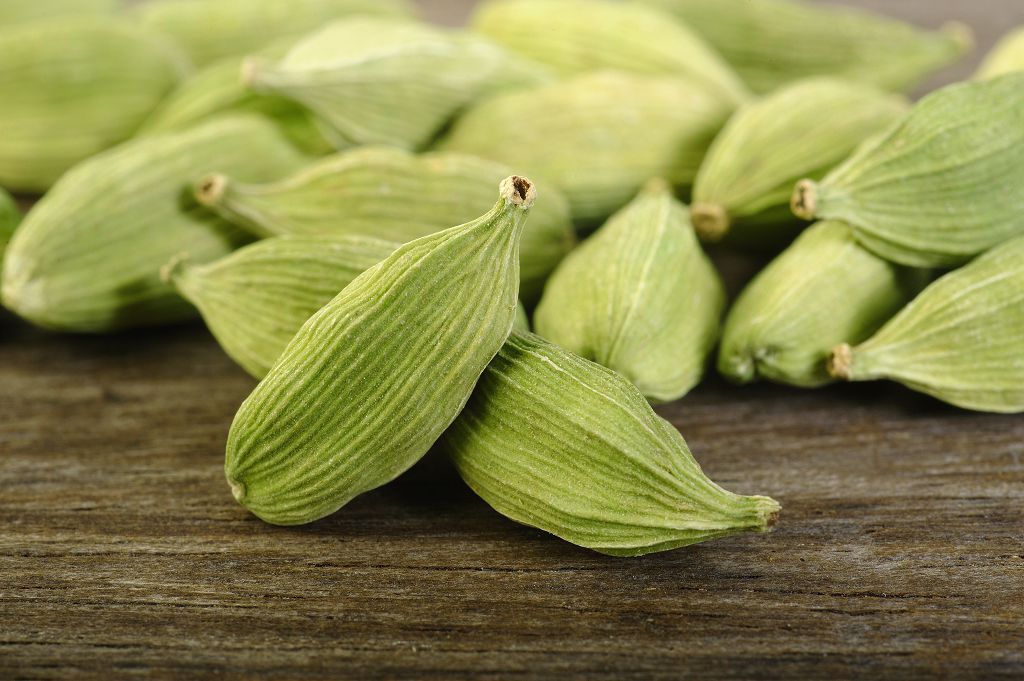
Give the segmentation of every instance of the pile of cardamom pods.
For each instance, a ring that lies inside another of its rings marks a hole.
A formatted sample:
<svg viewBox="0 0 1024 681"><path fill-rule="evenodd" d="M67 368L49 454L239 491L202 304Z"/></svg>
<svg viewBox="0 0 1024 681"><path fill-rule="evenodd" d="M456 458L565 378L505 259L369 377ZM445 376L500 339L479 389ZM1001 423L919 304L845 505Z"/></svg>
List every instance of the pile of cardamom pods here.
<svg viewBox="0 0 1024 681"><path fill-rule="evenodd" d="M60 332L95 334L202 318L226 352L261 383L240 408L228 435L225 472L236 501L270 524L295 525L315 521L400 475L435 447L447 453L469 486L500 513L586 548L632 557L772 525L781 507L772 498L731 494L705 476L678 432L650 404L680 399L698 384L715 350L719 373L740 384L762 379L811 389L837 381L891 379L968 410L1024 412L1024 30L1009 35L973 79L910 101L905 94L971 49L970 31L958 24L933 32L862 11L799 0L488 0L463 31L419 22L405 0L157 0L126 8L114 0L4 0L0 5L0 186L19 196L43 195L24 218L8 194L0 194L3 305L27 321ZM777 256L732 305L701 243Z"/></svg>

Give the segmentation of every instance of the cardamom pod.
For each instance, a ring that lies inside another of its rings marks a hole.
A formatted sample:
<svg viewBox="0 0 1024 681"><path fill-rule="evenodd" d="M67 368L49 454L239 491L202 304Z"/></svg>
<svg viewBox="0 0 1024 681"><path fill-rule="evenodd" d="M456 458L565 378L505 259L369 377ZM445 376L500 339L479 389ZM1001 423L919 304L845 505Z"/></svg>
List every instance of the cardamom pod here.
<svg viewBox="0 0 1024 681"><path fill-rule="evenodd" d="M956 84L923 98L902 122L876 140L864 146L820 182L801 181L793 197L793 211L801 218L837 219L850 223L859 242L884 258L906 265L921 267L955 266L1024 231L1024 127L1024 72L987 81Z"/></svg>
<svg viewBox="0 0 1024 681"><path fill-rule="evenodd" d="M514 333L485 371L465 410L444 436L443 445L466 483L498 512L518 522L544 530L574 544L613 556L636 556L673 549L745 531L765 531L780 511L780 505L770 498L739 496L721 489L704 474L675 427L655 414L638 390L622 376L534 336Z"/></svg>
<svg viewBox="0 0 1024 681"><path fill-rule="evenodd" d="M789 208L793 185L805 176L819 179L849 156L867 138L881 133L900 120L910 108L903 97L888 94L872 86L833 78L812 78L791 84L762 99L743 106L732 118L710 148L694 183L692 218L699 235L706 241L720 241L728 236L731 244L747 246L774 245L791 237L804 226L795 220Z"/></svg>
<svg viewBox="0 0 1024 681"><path fill-rule="evenodd" d="M642 0L675 14L699 33L730 62L742 78L756 93L769 93L794 80L821 75L830 75L873 84L889 91L911 92L929 75L959 60L973 47L973 38L969 28L959 23L948 24L940 31L927 31L894 19L860 9L800 0Z"/></svg>
<svg viewBox="0 0 1024 681"><path fill-rule="evenodd" d="M482 372L511 332L516 314L518 282L518 242L537 191L526 178L511 177L502 182L499 201L491 211L476 221L408 243L382 262L361 275L303 326L272 370L241 407L229 434L225 470L235 498L258 517L277 525L293 525L311 522L335 512L355 496L390 482L423 456L462 410Z"/></svg>
<svg viewBox="0 0 1024 681"><path fill-rule="evenodd" d="M257 51L278 40L285 38L298 38L331 20L352 15L374 15L398 17L411 16L412 10L407 0L154 0L143 4L135 11L140 24L170 37L185 49L196 65L202 66L230 56L239 56Z"/></svg>
<svg viewBox="0 0 1024 681"><path fill-rule="evenodd" d="M138 29L108 20L80 18L76 19L31 22L0 29L0 185L18 192L44 192L73 165L128 138L183 76L188 62L157 38Z"/></svg>
<svg viewBox="0 0 1024 681"><path fill-rule="evenodd" d="M187 132L136 139L84 162L68 172L30 212L8 248L3 274L2 296L5 306L28 320L42 326L64 331L99 332L129 327L162 324L192 317L196 311L160 279L160 268L176 254L187 250L198 263L220 258L248 240L247 235L198 206L186 195L192 178L213 168L239 173L253 180L270 179L293 170L305 161L268 122L260 118L239 116L212 121Z"/></svg>
<svg viewBox="0 0 1024 681"><path fill-rule="evenodd" d="M248 185L222 175L210 176L198 184L197 199L220 215L262 237L283 234L356 234L404 243L474 219L493 206L494 186L510 174L509 169L498 163L459 154L431 153L420 156L395 148L362 148L318 161L286 179L265 185ZM557 191L547 191L534 208L521 245L522 297L532 304L538 299L549 274L576 243L567 202Z"/></svg>
<svg viewBox="0 0 1024 681"><path fill-rule="evenodd" d="M16 203L12 197L2 189L0 189L0 275L2 275L2 262L4 253L9 242L15 230L21 222L22 215Z"/></svg>
<svg viewBox="0 0 1024 681"><path fill-rule="evenodd" d="M713 265L701 249L684 206L673 195L666 182L652 182L644 192L567 257L551 277L534 318L537 334L583 357L613 369L634 383L650 401L666 402L681 398L700 382L709 356L717 341L725 305L725 289Z"/></svg>
<svg viewBox="0 0 1024 681"><path fill-rule="evenodd" d="M729 381L748 383L761 379L807 388L819 387L834 381L826 368L833 347L844 341L859 342L868 338L908 303L927 283L928 272L904 268L884 261L859 245L848 226L839 222L821 222L808 229L785 251L754 279L741 294L727 318L717 368Z"/></svg>
<svg viewBox="0 0 1024 681"><path fill-rule="evenodd" d="M463 114L441 145L442 149L473 154L522 169L560 188L569 200L574 219L586 224L597 224L628 203L651 177L663 177L676 186L688 186L693 180L704 154L731 111L699 85L681 78L644 76L603 71L540 88L496 96ZM524 144L517 133L525 121L531 121L532 143Z"/></svg>
<svg viewBox="0 0 1024 681"><path fill-rule="evenodd" d="M0 27L6 28L15 24L46 19L53 17L83 17L113 14L118 4L118 0L4 0L0 5Z"/></svg>
<svg viewBox="0 0 1024 681"><path fill-rule="evenodd" d="M450 32L430 26L401 21L372 18L355 18L336 22L300 41L281 61L247 60L242 79L256 92L283 95L311 109L324 124L324 132L339 149L361 144L381 144L413 149L425 147L458 111L485 95L500 89L534 84L547 79L545 71L480 38Z"/></svg>
<svg viewBox="0 0 1024 681"><path fill-rule="evenodd" d="M565 78L587 72L608 69L655 75L680 75L700 84L734 106L750 97L746 87L728 64L697 34L670 16L654 8L605 0L492 0L481 5L470 24L474 30L515 52L550 67Z"/></svg>
<svg viewBox="0 0 1024 681"><path fill-rule="evenodd" d="M1020 27L1005 36L989 54L975 76L976 79L988 79L1014 72L1024 71L1024 27Z"/></svg>
<svg viewBox="0 0 1024 681"><path fill-rule="evenodd" d="M1024 237L1019 237L993 249L970 264L939 279L869 340L855 347L845 344L838 347L831 358L830 370L835 377L852 381L890 379L954 405L971 410L1000 413L1024 413L1024 362L1021 357L1021 331L1024 327Z"/></svg>
<svg viewBox="0 0 1024 681"><path fill-rule="evenodd" d="M261 379L267 374L300 328L317 312L358 276L392 254L400 245L375 239L345 235L341 236L284 236L267 239L245 247L222 259L208 264L193 264L186 254L175 258L164 270L163 277L199 310L211 331L227 354L254 377Z"/></svg>

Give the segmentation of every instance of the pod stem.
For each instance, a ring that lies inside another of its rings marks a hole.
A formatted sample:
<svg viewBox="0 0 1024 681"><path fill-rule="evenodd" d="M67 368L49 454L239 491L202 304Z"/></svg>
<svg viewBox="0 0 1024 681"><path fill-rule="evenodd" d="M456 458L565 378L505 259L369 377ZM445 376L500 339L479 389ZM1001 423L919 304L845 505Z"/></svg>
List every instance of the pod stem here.
<svg viewBox="0 0 1024 681"><path fill-rule="evenodd" d="M827 370L832 377L840 380L853 381L853 369L854 357L853 348L848 344L844 343L836 347L833 351L827 362Z"/></svg>
<svg viewBox="0 0 1024 681"><path fill-rule="evenodd" d="M161 280L166 284L174 284L184 271L188 264L191 257L190 254L184 252L176 255L165 265L161 268L160 273Z"/></svg>
<svg viewBox="0 0 1024 681"><path fill-rule="evenodd" d="M798 217L804 220L812 220L817 216L818 202L818 188L817 183L808 179L799 182L796 186L791 203L792 212Z"/></svg>
<svg viewBox="0 0 1024 681"><path fill-rule="evenodd" d="M718 204L696 203L691 208L691 222L699 237L705 242L718 243L730 232L731 221L724 207Z"/></svg>
<svg viewBox="0 0 1024 681"><path fill-rule="evenodd" d="M526 210L532 208L537 195L536 186L528 179L521 176L511 176L502 181L499 190L501 197L507 201Z"/></svg>
<svg viewBox="0 0 1024 681"><path fill-rule="evenodd" d="M208 207L216 206L220 204L228 188L229 180L227 176L220 174L212 174L207 176L197 184L194 192L196 200L201 204Z"/></svg>
<svg viewBox="0 0 1024 681"><path fill-rule="evenodd" d="M961 51L965 53L973 49L976 44L976 37L974 31L969 25L959 21L951 21L944 24L940 30L948 36Z"/></svg>

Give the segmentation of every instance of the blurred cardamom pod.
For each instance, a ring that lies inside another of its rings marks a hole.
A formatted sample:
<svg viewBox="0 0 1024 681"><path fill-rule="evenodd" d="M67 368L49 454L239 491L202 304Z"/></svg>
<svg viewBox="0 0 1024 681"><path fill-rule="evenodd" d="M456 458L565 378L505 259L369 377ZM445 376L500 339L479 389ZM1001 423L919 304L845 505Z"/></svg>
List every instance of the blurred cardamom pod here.
<svg viewBox="0 0 1024 681"><path fill-rule="evenodd" d="M1010 73L1024 71L1024 27L1020 27L1005 36L989 54L976 74L974 78L983 80L993 78Z"/></svg>
<svg viewBox="0 0 1024 681"><path fill-rule="evenodd" d="M584 224L596 225L629 202L650 178L663 177L678 187L691 184L708 147L731 111L699 84L677 77L655 77L603 71L543 87L497 96L484 102L462 115L440 147L445 150L464 152L496 160L546 180L561 189L569 200L574 218ZM527 120L533 132L532 143L524 144L517 132Z"/></svg>
<svg viewBox="0 0 1024 681"><path fill-rule="evenodd" d="M712 263L703 252L689 221L686 207L676 200L667 184L656 181L564 260L548 283L534 319L537 334L581 356L613 369L634 383L649 400L663 402L679 399L700 382L709 356L718 339L725 302L725 289Z"/></svg>
<svg viewBox="0 0 1024 681"><path fill-rule="evenodd" d="M462 410L483 370L510 334L516 316L518 283L518 242L537 191L527 179L512 176L501 184L500 199L493 209L479 220L410 242L356 279L302 327L273 369L241 407L230 431L226 456L226 474L235 498L257 516L276 525L293 525L311 522L335 512L356 496L391 481L422 457Z"/></svg>
<svg viewBox="0 0 1024 681"><path fill-rule="evenodd" d="M113 14L117 7L120 0L3 0L0 4L0 27L5 28L21 23L58 17L66 18L105 15Z"/></svg>
<svg viewBox="0 0 1024 681"><path fill-rule="evenodd" d="M733 106L750 97L746 87L728 64L696 33L670 16L654 8L606 0L490 0L479 7L471 23L474 30L515 52L550 67L565 78L588 72L609 69L652 75L680 75L700 84Z"/></svg>
<svg viewBox="0 0 1024 681"><path fill-rule="evenodd" d="M733 117L715 140L701 166L693 188L692 220L699 235L706 241L727 240L730 245L753 246L778 246L804 227L788 209L794 183L806 177L819 179L849 156L865 139L883 132L902 118L909 109L908 101L865 84L829 78L815 78L796 82L763 99L743 106Z"/></svg>
<svg viewBox="0 0 1024 681"><path fill-rule="evenodd" d="M739 297L727 318L718 361L718 369L729 381L748 383L761 379L807 388L819 387L834 381L827 369L827 362L834 347L844 341L859 342L868 338L908 303L927 283L929 273L888 263L860 246L848 226L839 222L822 222L811 227L752 281Z"/></svg>
<svg viewBox="0 0 1024 681"><path fill-rule="evenodd" d="M802 181L793 196L793 211L802 218L837 219L851 224L859 242L884 258L910 266L927 267L956 266L1002 242L1024 232L1024 100L1024 72L981 82L963 83L947 87L923 98L900 124L862 148L820 182Z"/></svg>
<svg viewBox="0 0 1024 681"><path fill-rule="evenodd" d="M14 199L6 192L0 188L0 274L2 274L2 266L3 256L7 246L15 231L22 219L22 215Z"/></svg>
<svg viewBox="0 0 1024 681"><path fill-rule="evenodd" d="M71 166L129 138L169 91L177 85L187 69L187 60L158 38L134 27L109 20L82 18L32 22L0 30L0 173L0 186L19 192L44 192Z"/></svg>
<svg viewBox="0 0 1024 681"><path fill-rule="evenodd" d="M238 173L252 180L267 180L292 171L305 162L270 123L257 117L237 117L215 120L184 133L155 136L132 141L77 165L30 211L7 250L3 274L2 300L9 309L38 325L64 331L97 332L178 321L195 315L195 310L160 279L160 270L174 255L186 251L199 263L223 257L248 240L248 234L210 214L190 198L190 182L195 176L215 168Z"/></svg>
<svg viewBox="0 0 1024 681"><path fill-rule="evenodd" d="M473 220L493 205L494 187L511 172L501 164L459 154L431 153L420 156L395 148L362 148L318 161L284 180L262 185L248 185L222 175L211 176L198 184L197 199L225 218L262 237L283 234L356 234L403 243ZM550 273L576 243L567 203L560 193L553 189L545 192L535 205L521 243L522 298L535 304Z"/></svg>
<svg viewBox="0 0 1024 681"><path fill-rule="evenodd" d="M954 405L971 410L1000 413L1024 413L1024 362L1021 355L1021 340L1024 327L1024 237L1019 237L993 249L970 264L939 279L869 340L853 348L847 343L836 348L830 362L830 371L838 378L854 381L890 379Z"/></svg>
<svg viewBox="0 0 1024 681"><path fill-rule="evenodd" d="M640 392L622 376L534 336L514 333L485 371L465 410L446 433L442 443L466 483L498 512L518 522L541 529L574 544L614 556L637 556L681 547L746 531L765 531L780 511L779 503L769 498L740 496L723 490L704 474L675 427L655 414Z"/></svg>
<svg viewBox="0 0 1024 681"><path fill-rule="evenodd" d="M298 38L331 20L352 15L411 16L411 5L405 0L149 0L134 10L140 24L171 38L185 50L196 65L202 66L230 56L240 56L257 51L282 38Z"/></svg>
<svg viewBox="0 0 1024 681"><path fill-rule="evenodd" d="M974 46L970 28L958 23L949 23L940 31L925 30L900 21L861 9L799 0L641 0L675 14L699 33L730 62L742 78L756 93L769 93L795 80L822 75L836 76L873 84L891 91L911 92L929 75L959 60Z"/></svg>

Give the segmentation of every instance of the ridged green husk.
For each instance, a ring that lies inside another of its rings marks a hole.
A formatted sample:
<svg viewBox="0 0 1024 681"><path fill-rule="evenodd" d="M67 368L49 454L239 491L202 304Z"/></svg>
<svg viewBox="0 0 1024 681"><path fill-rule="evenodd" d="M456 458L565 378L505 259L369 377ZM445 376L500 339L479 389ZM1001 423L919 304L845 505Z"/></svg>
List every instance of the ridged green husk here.
<svg viewBox="0 0 1024 681"><path fill-rule="evenodd" d="M0 274L2 274L2 262L4 253L9 242L22 219L22 215L18 207L13 198L2 189L0 189Z"/></svg>
<svg viewBox="0 0 1024 681"><path fill-rule="evenodd" d="M861 149L819 183L801 182L793 198L794 211L800 216L842 220L853 226L858 241L880 256L910 266L937 267L958 265L1002 242L1024 232L1024 100L1024 73L1003 76L990 81L952 85L925 98L894 129Z"/></svg>
<svg viewBox="0 0 1024 681"><path fill-rule="evenodd" d="M280 236L249 245L222 259L208 264L194 264L183 258L175 259L163 274L187 300L197 307L211 331L227 354L254 377L263 378L277 361L298 330L317 312L358 276L392 254L399 244L358 236Z"/></svg>
<svg viewBox="0 0 1024 681"><path fill-rule="evenodd" d="M69 167L130 137L164 97L183 77L187 64L183 57L155 36L130 26L102 19L74 19L32 22L0 30L0 185L17 192L45 192Z"/></svg>
<svg viewBox="0 0 1024 681"><path fill-rule="evenodd" d="M224 176L208 177L197 189L198 199L225 218L261 236L281 234L358 234L404 243L474 219L493 206L494 187L511 172L501 164L460 154L431 153L419 156L393 148L364 148L321 160L282 181L263 185L246 185ZM522 297L532 304L537 301L548 275L576 243L567 203L560 193L553 189L545 191L534 208L521 244Z"/></svg>
<svg viewBox="0 0 1024 681"><path fill-rule="evenodd" d="M518 522L545 530L571 543L614 556L635 556L664 551L745 531L764 531L779 513L780 505L770 498L739 496L726 491L706 477L673 425L657 416L637 389L622 376L534 336L513 334L486 370L466 408L445 435L443 444L466 483L497 511Z"/></svg>
<svg viewBox="0 0 1024 681"><path fill-rule="evenodd" d="M1024 71L1024 27L1020 27L1005 36L986 58L984 62L976 74L975 79L990 79L1006 74Z"/></svg>
<svg viewBox="0 0 1024 681"><path fill-rule="evenodd" d="M882 260L859 245L847 225L837 222L822 222L810 228L749 284L737 301L727 318L717 368L727 378L740 384L762 379L807 388L819 387L834 381L827 369L827 362L834 347L841 342L859 342L868 338L908 303L927 284L928 272L900 267Z"/></svg>
<svg viewBox="0 0 1024 681"><path fill-rule="evenodd" d="M231 117L209 123L184 133L151 137L129 142L74 167L30 212L8 248L3 271L3 303L24 318L42 326L65 331L100 332L122 328L167 323L195 316L195 310L160 279L160 268L174 256L185 251L198 263L223 257L249 239L243 231L211 215L190 198L190 183L197 175L215 168L237 173L253 180L268 180L290 172L306 162L269 122L253 117Z"/></svg>
<svg viewBox="0 0 1024 681"><path fill-rule="evenodd" d="M150 0L136 10L138 19L142 24L171 38L185 49L196 65L205 65L226 57L239 56L258 51L277 40L290 37L297 38L331 20L351 15L375 15L400 17L412 15L410 4L404 0Z"/></svg>
<svg viewBox="0 0 1024 681"><path fill-rule="evenodd" d="M565 78L588 72L609 69L652 75L680 75L703 85L727 102L735 105L749 97L749 92L734 71L700 36L672 17L653 8L607 0L492 0L479 7L471 23L473 29L515 52L550 67Z"/></svg>
<svg viewBox="0 0 1024 681"><path fill-rule="evenodd" d="M997 247L961 269L939 279L868 341L852 349L848 345L840 346L833 355L831 368L835 376L856 381L890 379L954 405L971 410L1000 413L1024 413L1024 356L1021 352L1021 341L1024 336L1024 236Z"/></svg>
<svg viewBox="0 0 1024 681"><path fill-rule="evenodd" d="M691 184L707 149L731 111L699 85L683 79L604 72L531 90L495 97L473 108L458 120L440 148L494 159L555 184L567 195L575 220L595 225L628 203L651 177L663 177L679 187ZM527 145L516 132L528 122L533 133Z"/></svg>
<svg viewBox="0 0 1024 681"><path fill-rule="evenodd" d="M481 373L509 335L516 317L518 284L518 244L536 190L523 178L510 178L501 184L501 199L489 213L473 222L409 243L355 280L303 326L273 369L242 406L230 431L225 470L236 499L257 516L273 524L292 525L312 522L336 511L357 495L390 482L422 457L461 411Z"/></svg>
<svg viewBox="0 0 1024 681"><path fill-rule="evenodd" d="M815 78L794 83L763 99L744 106L732 118L711 147L698 173L693 190L693 223L701 237L709 241L719 241L729 236L729 244L755 246L791 236L804 226L788 211L793 185L804 177L819 179L849 156L867 138L881 133L901 119L910 108L906 100L860 83L829 78Z"/></svg>
<svg viewBox="0 0 1024 681"><path fill-rule="evenodd" d="M724 56L754 91L766 94L792 81L812 76L829 75L870 83L892 91L911 91L931 74L955 62L969 51L973 42L969 29L960 24L951 24L940 31L923 30L903 22L859 9L798 0L642 0L648 4L670 11L690 25Z"/></svg>
<svg viewBox="0 0 1024 681"><path fill-rule="evenodd" d="M718 337L725 304L725 291L718 274L700 246L689 221L686 207L676 200L665 183L654 183L565 259L550 279L534 318L536 333L583 357L613 369L634 383L649 400L665 402L680 398L698 384Z"/></svg>
<svg viewBox="0 0 1024 681"><path fill-rule="evenodd" d="M113 14L118 5L118 0L3 0L0 4L0 27L9 27L13 24L59 17L65 18L76 17L82 17Z"/></svg>
<svg viewBox="0 0 1024 681"><path fill-rule="evenodd" d="M250 60L245 67L245 81L257 92L278 94L302 104L317 114L327 135L339 149L359 144L382 144L418 150L428 144L458 111L490 92L546 81L548 72L480 38L446 31L430 26L394 20L359 18L338 21L300 41L282 61Z"/></svg>

